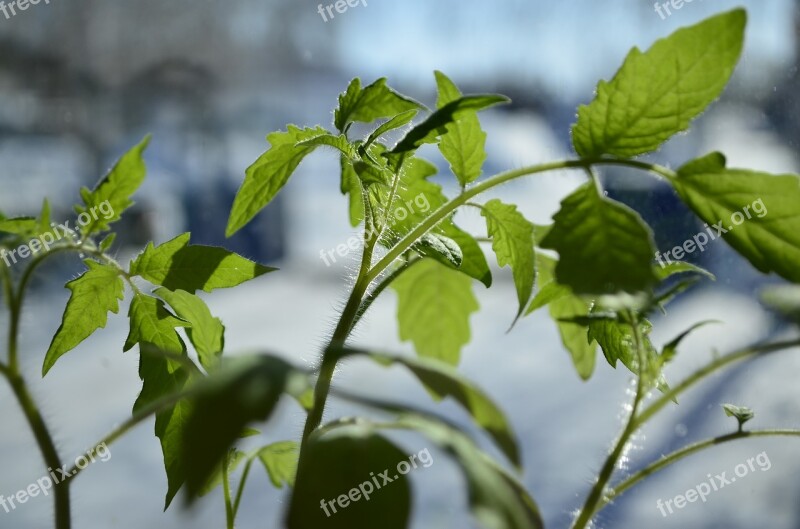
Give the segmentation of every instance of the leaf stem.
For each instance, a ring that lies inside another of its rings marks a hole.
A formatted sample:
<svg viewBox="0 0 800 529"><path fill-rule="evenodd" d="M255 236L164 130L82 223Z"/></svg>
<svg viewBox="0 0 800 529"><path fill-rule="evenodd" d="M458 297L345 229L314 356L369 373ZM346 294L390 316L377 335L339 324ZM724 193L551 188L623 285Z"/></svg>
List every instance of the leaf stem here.
<svg viewBox="0 0 800 529"><path fill-rule="evenodd" d="M587 158L575 160L564 160L529 166L501 173L490 178L470 188L441 206L401 239L367 274L367 281L371 282L376 278L397 258L410 248L421 237L458 208L468 203L472 198L497 186L525 176L563 169L582 169L589 168L595 165L608 165L625 166L645 170L669 179L675 178L677 174L665 167L636 160L605 158Z"/></svg>
<svg viewBox="0 0 800 529"><path fill-rule="evenodd" d="M225 505L227 525L227 529L234 529L235 525L235 519L233 505L231 496L229 472L228 457L227 455L223 458L222 465L222 476Z"/></svg>
<svg viewBox="0 0 800 529"><path fill-rule="evenodd" d="M756 437L793 436L800 437L800 430L786 429L767 429L769 430L740 431L716 437L689 445L665 456L632 475L614 487L607 496L597 506L595 512L597 512L623 493L647 477L691 455L713 446L745 438Z"/></svg>
<svg viewBox="0 0 800 529"><path fill-rule="evenodd" d="M249 476L250 471L254 462L254 458L250 457L246 463L238 486L236 495L233 506L233 515L235 520L238 513L240 506L246 482Z"/></svg>

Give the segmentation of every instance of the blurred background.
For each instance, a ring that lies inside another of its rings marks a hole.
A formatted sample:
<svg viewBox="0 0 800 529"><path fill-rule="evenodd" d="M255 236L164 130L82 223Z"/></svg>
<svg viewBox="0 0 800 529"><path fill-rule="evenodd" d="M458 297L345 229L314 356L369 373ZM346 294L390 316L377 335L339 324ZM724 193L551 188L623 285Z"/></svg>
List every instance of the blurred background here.
<svg viewBox="0 0 800 529"><path fill-rule="evenodd" d="M0 18L0 207L4 215L36 214L45 195L52 201L55 221L71 220L80 185L93 186L116 158L150 132L154 138L147 152L148 176L122 226L115 249L125 261L148 241L162 242L190 230L193 242L220 245L282 269L235 290L207 297L213 311L225 321L229 351L272 350L308 366L331 329L357 263L355 254L328 266L318 256L351 237L335 154L322 150L306 160L276 201L234 239L223 238L227 215L245 170L267 146L264 136L289 124L330 126L337 96L356 75L366 83L385 76L393 87L430 106L435 102L434 68L448 73L465 92L500 92L513 98L513 104L481 115L488 136L486 173L570 156L569 130L577 105L590 102L598 78L611 78L631 46L647 47L658 37L717 12L745 4L750 16L744 57L726 94L687 133L677 137L649 159L671 166L716 149L727 153L731 166L797 173L800 132L800 8L790 0L696 0L662 17L650 1L436 0L372 0L324 18L313 0L152 1L51 0ZM482 385L508 413L523 446L525 483L534 494L550 527L566 527L583 498L620 424L630 377L599 360L595 377L585 384L578 379L547 316L536 313L505 334L516 308L509 270L495 270L497 285L490 292L475 284L483 310L472 319L473 339L463 352L462 370ZM727 445L679 464L626 494L600 516L596 527L799 528L800 520L800 442L759 440ZM62 360L44 382L37 379L49 338L56 331L67 296L63 283L81 271L78 259L59 259L37 281L23 321L24 366L66 459L76 457L127 416L139 389L136 353L120 354L127 324L124 307L108 326ZM189 511L179 502L162 514L166 483L159 445L148 422L111 447L112 460L94 466L73 485L75 528L223 528L224 511L220 490ZM800 420L800 356L791 351L731 370L691 392L641 434L625 460L631 470L687 443L733 429L719 407L725 401L754 407L757 427L797 427ZM719 352L791 332L758 305L757 290L769 281L720 242L688 258L716 272L719 281L693 289L655 322L653 341L664 344L695 321L713 318L725 322L692 335L667 375L675 381ZM665 184L637 173L615 170L602 174L611 195L635 207L658 232L658 249L666 251L702 229ZM435 465L414 474L414 528L473 528L458 470L434 447ZM0 493L9 496L46 474L37 450L8 388L0 385ZM582 180L578 174L562 172L509 184L495 194L515 201L531 221L546 223L562 198ZM431 407L427 394L403 374L354 363L342 369L336 381L346 387ZM655 502L669 499L765 451L773 465L665 518ZM256 471L244 499L239 528L279 527L285 496ZM397 340L392 294L387 295L358 329L356 341L390 350L411 351ZM9 514L0 511L0 528L41 529L52 526L51 501L39 496ZM305 415L288 402L256 443L297 438ZM456 221L482 236L482 218L466 211ZM436 407L471 430L463 413L447 402ZM410 454L427 446L423 438L397 438ZM329 417L357 410L334 403ZM447 167L432 148L429 153L445 174Z"/></svg>

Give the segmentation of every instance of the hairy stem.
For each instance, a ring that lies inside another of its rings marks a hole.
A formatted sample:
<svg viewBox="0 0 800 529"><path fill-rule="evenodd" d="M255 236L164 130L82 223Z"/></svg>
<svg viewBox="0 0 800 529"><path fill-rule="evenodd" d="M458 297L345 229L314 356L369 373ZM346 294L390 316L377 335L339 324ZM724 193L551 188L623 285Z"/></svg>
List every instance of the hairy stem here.
<svg viewBox="0 0 800 529"><path fill-rule="evenodd" d="M584 529L591 520L598 505L602 500L606 487L612 476L616 466L627 445L630 438L639 427L636 420L639 408L647 390L643 375L645 363L644 341L637 316L629 314L634 334L634 345L636 349L638 360L638 371L636 391L627 423L611 452L608 456L574 524L572 529Z"/></svg>
<svg viewBox="0 0 800 529"><path fill-rule="evenodd" d="M663 457L659 460L632 475L614 487L603 501L597 507L595 513L600 510L614 499L647 477L693 454L714 446L741 439L759 437L791 436L800 437L800 430L778 429L771 429L767 430L741 431L709 439L689 445Z"/></svg>
<svg viewBox="0 0 800 529"><path fill-rule="evenodd" d="M7 377L10 385L27 420L48 468L54 470L61 467L61 460L49 431L35 402L32 397L22 376L15 369ZM55 519L55 529L69 529L71 525L69 481L66 479L54 485Z"/></svg>

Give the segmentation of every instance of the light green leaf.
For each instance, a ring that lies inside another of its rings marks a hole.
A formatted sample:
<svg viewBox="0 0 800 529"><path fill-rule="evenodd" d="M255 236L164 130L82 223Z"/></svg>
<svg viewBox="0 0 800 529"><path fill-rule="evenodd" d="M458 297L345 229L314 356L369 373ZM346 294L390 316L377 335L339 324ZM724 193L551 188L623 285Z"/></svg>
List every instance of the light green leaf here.
<svg viewBox="0 0 800 529"><path fill-rule="evenodd" d="M490 288L493 280L489 266L484 253L479 244L472 235L460 229L453 222L443 222L438 227L446 236L455 241L461 250L462 258L461 264L457 269L462 273L481 282L486 288Z"/></svg>
<svg viewBox="0 0 800 529"><path fill-rule="evenodd" d="M400 275L391 285L398 295L398 318L400 339L404 341L412 340L419 356L439 359L451 365L458 365L461 348L471 339L469 320L470 314L479 310L479 305L473 293L470 278L431 259L425 259Z"/></svg>
<svg viewBox="0 0 800 529"><path fill-rule="evenodd" d="M220 247L189 245L190 233L185 233L157 247L150 242L143 252L131 263L130 270L131 275L138 275L155 284L163 286L171 290L184 290L193 293L197 290L211 291L218 288L230 288L276 269L261 265Z"/></svg>
<svg viewBox="0 0 800 529"><path fill-rule="evenodd" d="M176 494L184 484L187 464L183 442L183 437L187 419L192 410L192 405L188 400L184 399L156 414L155 427L155 435L160 441L168 483L168 488L165 500L165 510L170 506ZM134 405L133 411L135 413L164 397L184 390L190 382L190 376L180 363L162 356L164 349L143 341L140 345L140 360L139 375L143 383L142 390ZM180 349L167 351L176 354L185 355L185 348L176 333L172 330ZM158 336L151 336L163 344L172 343L171 339L164 340Z"/></svg>
<svg viewBox="0 0 800 529"><path fill-rule="evenodd" d="M486 219L487 231L499 265L511 267L516 288L519 305L515 320L521 315L532 294L535 278L535 258L533 234L534 229L532 224L518 211L516 206L503 203L496 198L486 203L481 210L481 215Z"/></svg>
<svg viewBox="0 0 800 529"><path fill-rule="evenodd" d="M691 273L707 277L713 281L717 278L710 272L699 266L689 263L681 261L672 261L661 266L655 267L656 274L659 280L663 281L675 275L683 273Z"/></svg>
<svg viewBox="0 0 800 529"><path fill-rule="evenodd" d="M572 129L573 142L576 152L583 158L607 155L633 157L655 150L671 136L688 128L691 121L705 110L721 93L728 82L739 59L743 45L746 14L743 9L736 9L713 17L693 26L680 29L667 38L659 40L644 54L634 47L611 82L602 81L598 84L596 97L590 105L579 107L577 124Z"/></svg>
<svg viewBox="0 0 800 529"><path fill-rule="evenodd" d="M538 252L536 256L539 278L540 294L551 284L559 285L555 295L548 294L549 312L551 317L556 323L563 344L570 354L579 376L586 381L591 377L595 367L597 346L593 340L588 339L587 327L581 324L565 321L574 318L589 315L591 304L573 294L568 287L558 284L555 278L556 260Z"/></svg>
<svg viewBox="0 0 800 529"><path fill-rule="evenodd" d="M447 364L434 359L400 357L353 349L343 350L343 356L366 356L383 366L402 365L414 374L437 399L451 397L460 403L471 415L477 424L489 433L504 453L517 467L521 466L519 450L513 431L504 414L485 393Z"/></svg>
<svg viewBox="0 0 800 529"><path fill-rule="evenodd" d="M397 464L405 459L408 463L408 456L384 437L367 426L349 425L329 431L317 431L311 435L303 451L303 459L299 465L297 479L289 507L286 524L287 529L307 529L314 528L337 529L374 529L377 522L382 529L407 529L411 508L411 496L409 476L399 474ZM386 469L385 478L378 477Z"/></svg>
<svg viewBox="0 0 800 529"><path fill-rule="evenodd" d="M262 448L257 452L257 456L263 465L274 487L280 489L286 484L290 487L294 487L297 468L299 451L300 447L299 443L292 441L285 441L271 444Z"/></svg>
<svg viewBox="0 0 800 529"><path fill-rule="evenodd" d="M593 182L588 182L562 201L560 210L554 217L554 227L541 242L540 246L558 251L560 258L555 272L558 282L568 286L577 294L614 294L620 292L634 293L649 290L657 281L652 262L655 251L652 233L638 214L626 206L600 195Z"/></svg>
<svg viewBox="0 0 800 529"><path fill-rule="evenodd" d="M339 106L335 112L334 124L340 132L345 132L351 122L360 122L369 123L381 118L392 117L407 111L424 108L422 105L388 87L386 83L386 78L379 79L370 85L362 89L360 79L356 78L351 81L346 92L339 96Z"/></svg>
<svg viewBox="0 0 800 529"><path fill-rule="evenodd" d="M299 145L302 141L327 134L326 130L320 127L301 129L290 125L285 132L274 132L267 137L271 147L254 162L246 171L244 180L234 200L226 230L226 236L231 236L253 219L255 215L268 205L287 182L303 159L315 149L316 145Z"/></svg>
<svg viewBox="0 0 800 529"><path fill-rule="evenodd" d="M119 273L114 267L98 263L87 259L85 263L89 268L84 274L66 284L71 294L63 315L62 322L51 342L45 357L41 376L46 375L60 357L74 348L97 330L106 326L108 312L118 313L119 301L123 299L124 285Z"/></svg>
<svg viewBox="0 0 800 529"><path fill-rule="evenodd" d="M670 362L675 356L677 352L677 349L681 342L694 331L704 326L715 323L722 323L716 320L707 320L695 324L665 345L661 354L661 360L663 364Z"/></svg>
<svg viewBox="0 0 800 529"><path fill-rule="evenodd" d="M224 327L220 319L213 317L208 307L202 299L195 295L182 290L171 291L164 287L160 287L154 291L159 297L168 303L178 317L189 323L191 327L187 328L186 332L198 355L200 362L206 370L211 370L217 367L221 355L224 348Z"/></svg>
<svg viewBox="0 0 800 529"><path fill-rule="evenodd" d="M428 232L412 246L413 250L417 251L420 255L433 258L442 263L457 269L461 264L463 260L463 255L461 249L454 240L440 234Z"/></svg>
<svg viewBox="0 0 800 529"><path fill-rule="evenodd" d="M440 152L450 164L451 170L463 187L475 180L481 175L483 164L487 157L485 149L486 133L482 130L478 116L476 111L463 113L458 120L446 125L446 132L441 138L439 145ZM462 95L453 82L439 70L435 72L438 89L438 96L437 107L442 108L447 104L459 99Z"/></svg>
<svg viewBox="0 0 800 529"><path fill-rule="evenodd" d="M129 351L135 344L149 343L163 351L174 352L184 350L183 343L174 328L179 327L189 327L189 323L177 318L167 310L163 302L154 297L136 293L129 308L130 331L122 351Z"/></svg>
<svg viewBox="0 0 800 529"><path fill-rule="evenodd" d="M83 206L75 206L75 210L81 217L84 213L90 220L81 226L80 231L83 236L99 233L108 229L110 224L119 220L124 211L134 204L130 197L136 192L145 179L146 169L142 156L150 141L149 134L136 146L122 156L107 176L103 178L92 191L84 187L81 191L81 196L84 202Z"/></svg>
<svg viewBox="0 0 800 529"><path fill-rule="evenodd" d="M722 237L757 269L764 273L774 272L782 277L796 283L800 282L800 211L797 206L800 202L800 178L793 174L776 175L741 169L728 169L723 154L713 153L684 165L679 169L677 178L670 181L682 199L709 227L706 231L709 245L714 239Z"/></svg>
<svg viewBox="0 0 800 529"><path fill-rule="evenodd" d="M340 158L341 180L340 189L342 193L348 195L349 199L349 218L351 226L356 227L365 219L365 211L363 191L360 179L353 166L352 162L342 155Z"/></svg>

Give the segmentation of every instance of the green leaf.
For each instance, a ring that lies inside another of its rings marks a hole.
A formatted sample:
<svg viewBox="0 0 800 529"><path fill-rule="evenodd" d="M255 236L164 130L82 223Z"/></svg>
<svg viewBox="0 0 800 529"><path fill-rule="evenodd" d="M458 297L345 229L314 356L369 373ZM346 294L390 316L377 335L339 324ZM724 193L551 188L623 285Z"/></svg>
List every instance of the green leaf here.
<svg viewBox="0 0 800 529"><path fill-rule="evenodd" d="M374 529L378 520L381 529L406 529L411 513L411 494L408 476L400 474L396 467L400 461L408 461L408 456L384 437L367 426L349 425L329 431L313 432L303 450L303 459L299 465L297 479L289 507L286 525L288 529L324 528L329 529Z"/></svg>
<svg viewBox="0 0 800 529"><path fill-rule="evenodd" d="M705 110L721 93L728 82L739 59L743 45L746 14L742 8L712 17L694 26L680 29L667 38L659 40L644 54L634 47L611 82L602 81L598 84L596 98L587 106L581 106L578 111L578 120L572 130L573 142L576 152L583 158L610 155L629 158L655 150L671 136L688 128L691 121Z"/></svg>
<svg viewBox="0 0 800 529"><path fill-rule="evenodd" d="M85 263L89 269L82 275L66 284L71 294L63 315L62 322L51 342L45 357L41 376L46 375L60 357L74 348L97 330L106 326L108 312L119 313L119 301L123 299L124 285L119 273L114 267L98 263L87 259Z"/></svg>
<svg viewBox="0 0 800 529"><path fill-rule="evenodd" d="M771 286L763 289L760 294L761 301L770 309L780 314L789 320L795 323L800 323L800 286L796 285L781 285L777 286Z"/></svg>
<svg viewBox="0 0 800 529"><path fill-rule="evenodd" d="M707 277L713 281L717 278L710 272L699 266L689 263L681 261L674 261L655 268L656 274L659 280L663 281L675 275L685 273L691 273Z"/></svg>
<svg viewBox="0 0 800 529"><path fill-rule="evenodd" d="M462 187L475 180L481 175L483 164L487 157L485 149L486 134L481 128L480 122L476 111L474 112L466 112L456 121L446 126L446 132L441 138L439 145L440 152L450 164L452 172L456 176ZM442 108L447 104L459 99L462 95L453 82L439 70L435 73L438 89L438 108Z"/></svg>
<svg viewBox="0 0 800 529"><path fill-rule="evenodd" d="M113 244L116 238L116 233L112 232L102 239L98 246L98 247L101 252L105 252L109 250L109 249Z"/></svg>
<svg viewBox="0 0 800 529"><path fill-rule="evenodd" d="M461 250L462 260L458 270L462 273L481 282L486 288L490 288L493 280L489 266L484 253L479 244L472 235L462 230L451 222L440 223L438 227L446 236L455 241Z"/></svg>
<svg viewBox="0 0 800 529"><path fill-rule="evenodd" d="M588 338L588 330L585 325L564 321L577 317L589 315L591 304L573 294L569 288L558 283L555 278L556 260L537 252L536 258L539 275L540 294L551 284L559 286L557 295L548 295L549 312L551 317L556 323L563 344L570 354L574 365L580 377L584 380L589 380L595 368L597 345Z"/></svg>
<svg viewBox="0 0 800 529"><path fill-rule="evenodd" d="M306 140L301 141L296 144L299 147L312 147L327 146L332 147L340 151L340 153L352 159L357 157L356 149L351 145L346 136L342 134L337 136L328 133L324 134L318 135Z"/></svg>
<svg viewBox="0 0 800 529"><path fill-rule="evenodd" d="M797 175L789 174L776 175L740 169L728 169L723 154L713 153L684 165L679 169L677 178L670 180L680 197L709 227L698 235L706 235L708 245L721 236L757 269L764 273L773 272L795 283L800 282L800 214L796 205L800 203L800 180Z"/></svg>
<svg viewBox="0 0 800 529"><path fill-rule="evenodd" d="M588 182L562 201L560 210L554 217L554 227L541 242L540 246L558 251L560 258L556 270L558 282L568 286L577 294L614 294L620 291L631 293L649 290L657 279L651 263L655 252L653 237L649 228L636 212L625 206L600 195L593 182Z"/></svg>
<svg viewBox="0 0 800 529"><path fill-rule="evenodd" d="M220 319L213 317L208 307L202 299L195 295L182 290L170 291L162 286L154 291L158 296L169 304L177 316L191 325L186 331L188 336L198 355L200 362L206 370L211 370L217 367L224 348L224 327Z"/></svg>
<svg viewBox="0 0 800 529"><path fill-rule="evenodd" d="M361 182L358 175L353 166L353 163L344 156L340 156L341 182L340 187L341 193L349 196L349 218L351 226L356 227L363 221L365 217L364 194Z"/></svg>
<svg viewBox="0 0 800 529"><path fill-rule="evenodd" d="M364 145L364 149L368 149L373 143L383 135L390 131L401 127L411 122L418 112L417 108L401 113L388 120L375 129L368 137Z"/></svg>
<svg viewBox="0 0 800 529"><path fill-rule="evenodd" d="M193 293L197 290L211 291L218 288L230 288L276 269L261 265L220 247L189 245L190 233L185 233L157 247L150 242L143 252L131 264L130 271L131 275L138 275L155 284L163 286L173 291L178 289Z"/></svg>
<svg viewBox="0 0 800 529"><path fill-rule="evenodd" d="M754 417L754 412L750 408L726 403L722 405L725 413L728 417L734 417L737 419L739 432L742 431L743 425Z"/></svg>
<svg viewBox="0 0 800 529"><path fill-rule="evenodd" d="M717 323L722 323L717 320L707 320L695 324L665 345L661 354L661 360L664 365L673 359L677 353L677 349L681 342L689 335L696 330L706 325Z"/></svg>
<svg viewBox="0 0 800 529"><path fill-rule="evenodd" d="M24 239L34 236L39 228L39 222L36 218L28 216L24 216L22 217L18 217L0 220L0 232L17 235Z"/></svg>
<svg viewBox="0 0 800 529"><path fill-rule="evenodd" d="M180 352L184 350L183 343L175 330L176 327L189 327L190 323L177 318L167 310L163 302L159 299L136 292L129 308L130 331L122 351L129 351L135 344L148 343L163 351L172 352Z"/></svg>
<svg viewBox="0 0 800 529"><path fill-rule="evenodd" d="M552 302L566 296L571 295L571 291L568 287L561 285L554 281L552 281L541 287L527 309L525 315L531 314L540 308L547 306Z"/></svg>
<svg viewBox="0 0 800 529"><path fill-rule="evenodd" d="M535 278L535 258L533 234L534 229L532 224L518 211L516 206L503 203L496 198L486 203L481 210L481 215L486 219L487 231L499 265L511 267L516 288L519 305L515 320L521 315L532 294Z"/></svg>
<svg viewBox="0 0 800 529"><path fill-rule="evenodd" d="M215 470L206 484L203 486L198 495L202 497L207 495L223 484L224 477L223 466L221 463ZM231 448L228 453L228 458L227 462L228 470L228 476L231 476L240 465L244 461L247 459L247 455L243 452L235 448Z"/></svg>
<svg viewBox="0 0 800 529"><path fill-rule="evenodd" d="M423 416L409 414L402 417L394 424L385 425L386 428L401 428L419 432L438 445L457 462L467 481L469 502L472 513L481 526L490 529L544 529L544 524L535 501L529 496L524 486L514 477L476 447L472 440L463 433L450 426Z"/></svg>
<svg viewBox="0 0 800 529"><path fill-rule="evenodd" d="M502 95L471 95L461 97L444 105L429 116L426 120L415 127L399 142L391 152L393 154L401 154L408 153L427 143L436 143L441 136L447 133L446 127L470 112L476 112L498 104L506 103L511 100Z"/></svg>
<svg viewBox="0 0 800 529"><path fill-rule="evenodd" d="M244 180L234 200L226 230L226 236L230 237L255 217L255 215L268 205L287 182L304 158L315 149L317 145L303 145L299 143L328 133L321 127L301 129L290 125L285 132L275 132L266 137L272 146L255 161L246 171Z"/></svg>
<svg viewBox="0 0 800 529"><path fill-rule="evenodd" d="M186 399L182 399L172 406L157 412L155 422L155 435L160 441L168 483L168 488L165 500L165 510L170 506L176 494L184 484L187 465L183 443L184 431L187 419L192 410L192 404ZM133 412L137 413L149 405L167 396L183 391L190 383L190 376L180 363L163 356L163 348L143 341L140 345L140 360L139 375L143 383L142 390L134 405ZM173 328L172 332L175 336L179 349L167 350L175 354L185 355L185 348ZM164 345L174 341L155 335L149 337L160 342Z"/></svg>
<svg viewBox="0 0 800 529"><path fill-rule="evenodd" d="M250 423L264 421L270 417L281 396L286 392L297 396L308 388L309 382L306 376L278 357L262 355L258 356L238 356L225 359L217 370L196 386L196 395L193 399L194 409L188 419L184 430L183 447L188 463L185 476L189 501L194 499L234 442L241 438Z"/></svg>
<svg viewBox="0 0 800 529"><path fill-rule="evenodd" d="M401 365L413 373L437 399L451 397L460 403L471 415L477 424L489 433L504 453L517 467L521 466L519 450L514 434L505 415L484 392L462 376L451 366L434 359L398 357L353 349L347 349L342 352L346 356L356 355L365 356L384 366Z"/></svg>
<svg viewBox="0 0 800 529"><path fill-rule="evenodd" d="M423 256L434 258L443 264L450 266L457 269L461 264L463 260L463 255L461 249L454 240L442 235L435 233L427 233L411 247L416 251Z"/></svg>
<svg viewBox="0 0 800 529"><path fill-rule="evenodd" d="M588 340L595 340L600 346L608 363L616 369L619 360L633 373L638 375L638 353L636 349L633 326L628 322L606 319L598 319L591 322L588 326ZM647 336L652 328L651 324L645 320L639 324L639 329L644 341L643 348L648 359L648 366L655 358L655 350Z"/></svg>
<svg viewBox="0 0 800 529"><path fill-rule="evenodd" d="M280 489L286 484L290 487L294 487L300 447L299 443L292 441L285 441L271 444L262 448L257 452L257 456L263 465L274 487Z"/></svg>
<svg viewBox="0 0 800 529"><path fill-rule="evenodd" d="M110 224L119 220L124 210L133 205L131 197L145 180L146 168L142 156L150 141L149 134L137 145L121 157L108 175L103 178L93 190L82 188L81 195L85 206L75 206L75 211L81 216L87 214L89 221L80 226L81 235L86 236L108 230Z"/></svg>
<svg viewBox="0 0 800 529"><path fill-rule="evenodd" d="M425 108L415 101L396 92L387 86L385 78L378 79L370 85L362 89L360 79L355 77L351 82L346 92L339 96L339 106L335 113L334 123L337 129L343 133L351 122L360 122L369 123L381 118L394 116L407 111Z"/></svg>
<svg viewBox="0 0 800 529"><path fill-rule="evenodd" d="M398 295L398 318L400 339L404 341L412 340L418 356L438 359L452 365L458 365L461 348L471 339L469 320L470 314L478 310L479 305L472 291L470 278L447 267L432 259L425 259L403 273L391 285Z"/></svg>

